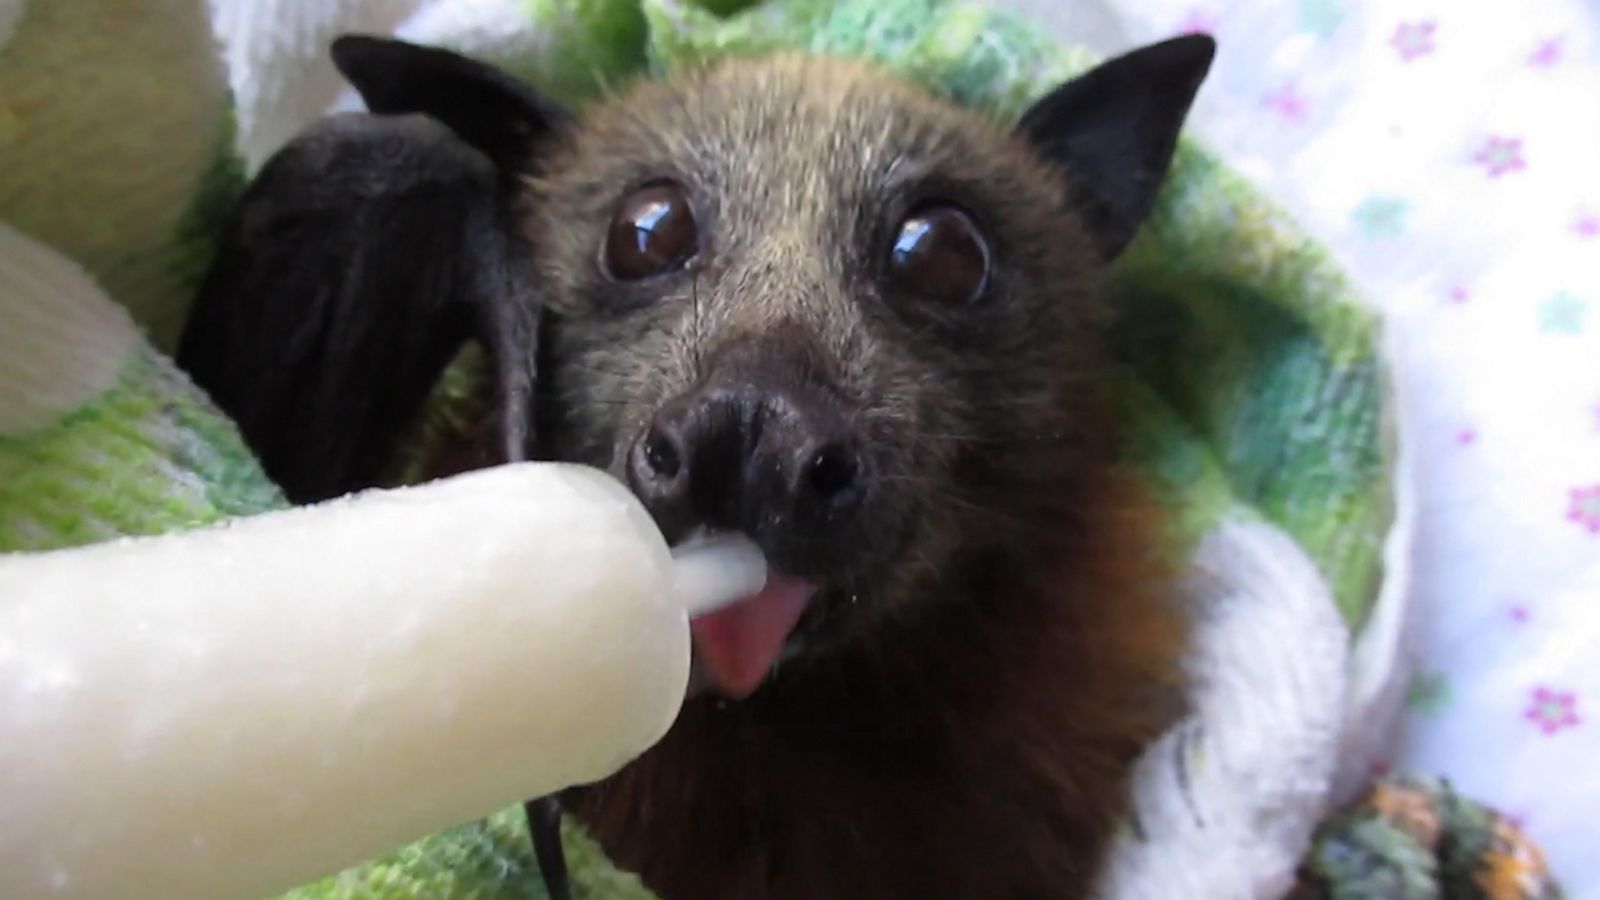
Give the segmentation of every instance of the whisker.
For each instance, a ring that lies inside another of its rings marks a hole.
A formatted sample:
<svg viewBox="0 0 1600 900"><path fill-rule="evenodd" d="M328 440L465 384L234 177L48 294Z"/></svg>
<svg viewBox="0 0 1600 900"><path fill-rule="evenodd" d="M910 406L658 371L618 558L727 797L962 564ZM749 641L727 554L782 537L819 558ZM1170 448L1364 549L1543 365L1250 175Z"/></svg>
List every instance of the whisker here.
<svg viewBox="0 0 1600 900"><path fill-rule="evenodd" d="M691 275L692 329L691 341L695 378L699 379L703 374L703 366L702 355L703 351L700 312L700 305L698 295L698 270Z"/></svg>

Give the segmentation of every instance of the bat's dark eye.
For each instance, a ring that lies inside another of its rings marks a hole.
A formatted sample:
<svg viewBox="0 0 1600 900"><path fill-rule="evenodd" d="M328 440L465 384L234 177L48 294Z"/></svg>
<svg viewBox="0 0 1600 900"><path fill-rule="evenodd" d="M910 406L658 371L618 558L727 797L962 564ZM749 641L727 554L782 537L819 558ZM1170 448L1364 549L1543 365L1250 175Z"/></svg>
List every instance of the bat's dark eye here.
<svg viewBox="0 0 1600 900"><path fill-rule="evenodd" d="M900 223L891 245L887 267L888 278L894 287L917 296L944 303L960 305L972 302L982 296L988 280L990 261L989 249L977 226L967 214L955 206L936 204L919 207Z"/></svg>
<svg viewBox="0 0 1600 900"><path fill-rule="evenodd" d="M682 188L672 183L656 183L637 190L623 200L610 224L604 254L605 267L612 277L626 281L638 280L677 269L698 251L699 236L691 205Z"/></svg>

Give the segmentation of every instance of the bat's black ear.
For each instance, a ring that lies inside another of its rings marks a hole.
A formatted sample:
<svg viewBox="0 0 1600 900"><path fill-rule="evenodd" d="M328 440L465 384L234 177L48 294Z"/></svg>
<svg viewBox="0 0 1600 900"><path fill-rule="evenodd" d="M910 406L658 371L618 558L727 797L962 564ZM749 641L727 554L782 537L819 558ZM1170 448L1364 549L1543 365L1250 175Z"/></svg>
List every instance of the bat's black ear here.
<svg viewBox="0 0 1600 900"><path fill-rule="evenodd" d="M442 122L504 170L522 168L532 147L540 137L567 119L566 113L514 77L490 65L438 48L421 46L394 39L347 34L333 41L330 50L335 65L359 92L370 111L382 115L422 113Z"/></svg>
<svg viewBox="0 0 1600 900"><path fill-rule="evenodd" d="M1160 42L1113 59L1064 84L1033 105L1022 117L1016 129L1042 154L1065 169L1071 183L1072 195L1105 259L1117 258L1151 210L1173 155L1180 130L1214 56L1215 44L1209 36L1193 35Z"/></svg>

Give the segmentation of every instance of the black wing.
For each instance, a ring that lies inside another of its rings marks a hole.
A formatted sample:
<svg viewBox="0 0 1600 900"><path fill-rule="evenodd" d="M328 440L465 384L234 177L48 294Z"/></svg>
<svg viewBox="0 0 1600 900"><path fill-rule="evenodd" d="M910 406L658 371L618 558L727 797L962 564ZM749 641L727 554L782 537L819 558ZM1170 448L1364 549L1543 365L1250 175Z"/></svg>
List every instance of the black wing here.
<svg viewBox="0 0 1600 900"><path fill-rule="evenodd" d="M562 115L502 72L447 52L373 38L342 38L334 44L334 58L375 113L336 116L313 125L267 162L236 208L199 292L177 354L177 362L239 426L268 473L294 502L311 502L373 485L390 462L390 455L443 369L469 338L480 338L496 363L506 460L527 457L538 312L525 247L508 215L518 169Z"/></svg>
<svg viewBox="0 0 1600 900"><path fill-rule="evenodd" d="M374 485L441 372L467 339L478 338L496 362L505 460L522 460L529 453L538 314L527 251L509 214L520 170L532 159L539 141L567 118L504 72L449 52L385 39L345 36L332 45L335 63L361 93L371 113L333 117L311 127L267 162L236 208L198 295L176 361L237 423L267 472L295 503L312 502ZM533 845L551 900L570 898L554 796L528 802Z"/></svg>

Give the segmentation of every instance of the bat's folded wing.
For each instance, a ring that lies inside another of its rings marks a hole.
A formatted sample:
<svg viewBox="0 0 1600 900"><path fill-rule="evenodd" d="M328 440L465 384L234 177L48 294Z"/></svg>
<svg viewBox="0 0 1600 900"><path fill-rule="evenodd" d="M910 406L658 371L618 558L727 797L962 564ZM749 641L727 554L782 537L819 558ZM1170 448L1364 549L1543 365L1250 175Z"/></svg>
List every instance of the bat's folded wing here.
<svg viewBox="0 0 1600 900"><path fill-rule="evenodd" d="M508 455L520 458L529 389L534 312L521 246L508 223L499 171L490 158L427 115L348 114L318 122L268 161L234 212L194 306L176 360L237 423L269 473L295 502L309 502L371 485L444 367L468 338L482 338L500 364L499 380L508 411Z"/></svg>

